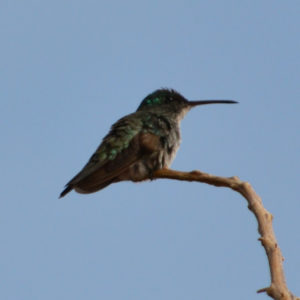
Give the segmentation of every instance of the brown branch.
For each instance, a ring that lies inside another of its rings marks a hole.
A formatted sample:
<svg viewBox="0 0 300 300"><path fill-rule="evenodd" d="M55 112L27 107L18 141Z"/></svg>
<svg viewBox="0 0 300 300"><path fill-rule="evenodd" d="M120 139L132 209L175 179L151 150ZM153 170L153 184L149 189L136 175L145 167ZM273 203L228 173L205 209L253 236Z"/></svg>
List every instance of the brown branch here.
<svg viewBox="0 0 300 300"><path fill-rule="evenodd" d="M163 169L154 172L153 179L163 178L180 180L185 181L197 181L220 187L225 187L230 188L240 193L248 202L248 208L252 211L256 218L258 223L258 231L260 235L259 240L264 248L268 259L271 278L271 282L270 286L257 291L258 293L265 292L272 298L276 300L300 300L300 299L293 295L288 289L285 279L283 267L283 257L277 242L272 225L273 216L264 207L261 199L256 193L249 183L241 181L238 177L232 177L226 178L212 175L198 171L186 172L177 171L169 169Z"/></svg>

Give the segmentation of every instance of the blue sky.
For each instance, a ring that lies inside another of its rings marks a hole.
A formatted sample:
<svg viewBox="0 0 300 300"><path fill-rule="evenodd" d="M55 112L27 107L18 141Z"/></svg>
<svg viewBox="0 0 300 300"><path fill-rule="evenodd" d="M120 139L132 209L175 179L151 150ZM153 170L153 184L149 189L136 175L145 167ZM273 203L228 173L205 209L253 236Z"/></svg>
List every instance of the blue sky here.
<svg viewBox="0 0 300 300"><path fill-rule="evenodd" d="M57 199L65 183L81 169L109 129L110 125L122 116L135 111L142 99L150 92L161 87L175 88L189 99L236 99L240 105L219 105L194 108L182 122L182 144L172 167L181 170L200 170L222 176L236 175L250 182L262 198L265 206L274 216L274 228L285 259L284 265L289 289L300 296L300 217L299 181L300 41L300 1L294 1L71 1L5 1L0 2L0 23L1 51L0 63L1 168L2 195L0 205L0 297L7 300L64 299L84 300L89 299L129 300L208 299L224 298L239 299L267 299L267 295L256 295L255 290L269 285L269 273L263 248L259 245L256 221L247 208L246 201L232 191L202 184L161 180L137 184L126 182L112 185L98 193L87 195L72 193L62 199Z"/></svg>

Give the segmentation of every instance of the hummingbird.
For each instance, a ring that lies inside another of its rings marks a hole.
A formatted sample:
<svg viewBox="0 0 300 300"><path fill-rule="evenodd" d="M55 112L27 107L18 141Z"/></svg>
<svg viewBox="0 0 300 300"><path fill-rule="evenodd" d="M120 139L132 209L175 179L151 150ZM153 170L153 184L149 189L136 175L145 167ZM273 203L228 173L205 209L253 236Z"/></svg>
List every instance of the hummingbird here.
<svg viewBox="0 0 300 300"><path fill-rule="evenodd" d="M103 138L102 142L80 172L66 184L65 188L61 193L59 198L63 197L73 189L79 193L86 194L98 191L113 183L124 181L130 181L137 182L151 179L154 171L164 168L168 168L174 159L181 142L180 127L180 123L188 111L197 106L209 104L232 104L238 102L231 100L205 100L189 101L179 93L172 89L158 89L144 98L136 111L122 118L113 124L108 134Z"/></svg>

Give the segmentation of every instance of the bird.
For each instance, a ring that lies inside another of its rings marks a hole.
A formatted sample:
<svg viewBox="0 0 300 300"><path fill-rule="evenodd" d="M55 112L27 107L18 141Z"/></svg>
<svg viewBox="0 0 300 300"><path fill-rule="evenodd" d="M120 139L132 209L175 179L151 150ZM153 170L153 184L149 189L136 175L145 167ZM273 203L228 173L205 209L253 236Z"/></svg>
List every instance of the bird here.
<svg viewBox="0 0 300 300"><path fill-rule="evenodd" d="M103 139L101 143L80 172L65 185L65 189L61 193L59 198L63 197L72 190L82 194L87 194L96 192L114 183L122 181L129 181L138 182L152 179L153 173L157 170L165 168L169 168L174 159L181 142L180 123L188 111L197 106L209 104L233 104L239 102L232 100L202 100L190 101L173 89L161 88L147 95L142 101L135 112L125 116L112 125L109 132Z"/></svg>

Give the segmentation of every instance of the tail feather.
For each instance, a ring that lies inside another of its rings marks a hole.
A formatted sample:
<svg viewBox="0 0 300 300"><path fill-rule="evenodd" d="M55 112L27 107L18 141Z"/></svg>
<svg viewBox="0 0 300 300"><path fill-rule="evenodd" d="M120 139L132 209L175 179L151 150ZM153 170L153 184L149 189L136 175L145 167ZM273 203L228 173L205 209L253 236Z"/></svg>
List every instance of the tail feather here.
<svg viewBox="0 0 300 300"><path fill-rule="evenodd" d="M86 194L93 193L102 189L106 187L115 181L115 179L114 179L99 183L84 180L74 185L72 184L68 184L64 190L61 193L59 197L60 198L64 197L67 194L74 189L77 192L82 194Z"/></svg>
<svg viewBox="0 0 300 300"><path fill-rule="evenodd" d="M96 192L106 187L112 183L114 182L114 180L110 180L108 181L92 185L86 184L81 182L74 186L74 190L79 193L83 194L87 194Z"/></svg>
<svg viewBox="0 0 300 300"><path fill-rule="evenodd" d="M73 187L69 185L66 186L66 187L61 193L59 197L60 198L64 197L64 196L72 190L73 190Z"/></svg>

